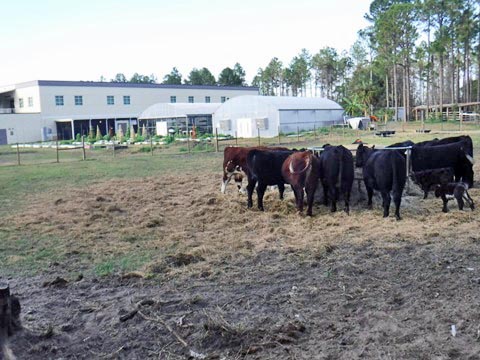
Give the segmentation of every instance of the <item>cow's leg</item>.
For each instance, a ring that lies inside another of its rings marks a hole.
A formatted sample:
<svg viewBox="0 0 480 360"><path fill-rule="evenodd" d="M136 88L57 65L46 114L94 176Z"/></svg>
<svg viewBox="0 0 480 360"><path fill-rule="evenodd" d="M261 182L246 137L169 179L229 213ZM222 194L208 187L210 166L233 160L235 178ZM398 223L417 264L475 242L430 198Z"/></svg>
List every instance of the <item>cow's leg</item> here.
<svg viewBox="0 0 480 360"><path fill-rule="evenodd" d="M224 193L225 193L226 187L229 182L231 179L232 175L229 175L229 176L224 172L221 188L221 192Z"/></svg>
<svg viewBox="0 0 480 360"><path fill-rule="evenodd" d="M324 206L328 206L328 196L329 198L328 194L329 190L327 184L325 183L323 183L323 193L324 191L323 204Z"/></svg>
<svg viewBox="0 0 480 360"><path fill-rule="evenodd" d="M401 191L400 193L396 192L393 192L393 198L395 206L395 215L397 220L401 220L402 219L400 215L401 196Z"/></svg>
<svg viewBox="0 0 480 360"><path fill-rule="evenodd" d="M299 185L297 189L298 194L297 205L298 210L302 213L303 212L304 204L304 192L303 188Z"/></svg>
<svg viewBox="0 0 480 360"><path fill-rule="evenodd" d="M387 191L382 191L381 193L383 201L383 206L384 210L383 215L384 218L389 216L389 210L391 201L391 197L389 192Z"/></svg>
<svg viewBox="0 0 480 360"><path fill-rule="evenodd" d="M256 182L255 180L249 178L248 180L247 189L247 206L248 208L252 208L253 204L252 197Z"/></svg>
<svg viewBox="0 0 480 360"><path fill-rule="evenodd" d="M308 185L305 189L305 190L307 197L307 216L312 216L312 210L314 198L315 190L316 190L315 187L308 187Z"/></svg>
<svg viewBox="0 0 480 360"><path fill-rule="evenodd" d="M367 208L371 210L373 207L372 202L373 192L373 188L370 187L365 184L366 185L367 197L368 197Z"/></svg>
<svg viewBox="0 0 480 360"><path fill-rule="evenodd" d="M264 184L259 182L257 185L257 195L258 209L262 211L264 211L263 200L264 195L267 187L268 186Z"/></svg>
<svg viewBox="0 0 480 360"><path fill-rule="evenodd" d="M469 206L472 211L474 210L474 205L473 200L470 196L466 190L463 195L463 198L468 206Z"/></svg>
<svg viewBox="0 0 480 360"><path fill-rule="evenodd" d="M330 186L329 191L329 195L331 203L330 202L331 208L331 212L336 212L337 208L336 209L337 195L337 187L335 186Z"/></svg>
<svg viewBox="0 0 480 360"><path fill-rule="evenodd" d="M279 196L280 200L283 200L284 198L285 185L284 183L280 183L278 184L277 184L279 192Z"/></svg>
<svg viewBox="0 0 480 360"><path fill-rule="evenodd" d="M447 213L449 211L448 208L448 200L445 194L443 193L442 192L441 196L443 204L442 212Z"/></svg>
<svg viewBox="0 0 480 360"><path fill-rule="evenodd" d="M459 210L463 210L464 206L464 203L463 198L461 194L455 194L455 195L457 202Z"/></svg>
<svg viewBox="0 0 480 360"><path fill-rule="evenodd" d="M344 198L345 206L344 210L349 216L349 207L350 195L350 191L345 191L344 194Z"/></svg>
<svg viewBox="0 0 480 360"><path fill-rule="evenodd" d="M243 176L240 174L235 174L234 179L237 186L237 188L240 193L244 193L245 191L242 186Z"/></svg>
<svg viewBox="0 0 480 360"><path fill-rule="evenodd" d="M423 199L427 199L428 195L428 191L429 191L428 187L424 187L423 189L424 193L424 195Z"/></svg>

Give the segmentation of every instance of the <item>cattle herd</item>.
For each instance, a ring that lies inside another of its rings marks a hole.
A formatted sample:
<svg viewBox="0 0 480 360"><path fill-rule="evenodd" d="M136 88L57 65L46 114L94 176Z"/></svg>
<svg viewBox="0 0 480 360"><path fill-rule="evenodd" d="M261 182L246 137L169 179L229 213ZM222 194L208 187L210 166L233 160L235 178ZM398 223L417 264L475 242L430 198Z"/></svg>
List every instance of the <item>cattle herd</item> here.
<svg viewBox="0 0 480 360"><path fill-rule="evenodd" d="M354 166L362 169L368 201L367 206L371 209L374 190L380 192L383 200L383 216L388 217L392 196L395 207L395 217L400 220L400 208L402 196L408 176L421 187L426 199L431 189L443 202L443 211L448 212L447 202L451 199L456 198L460 211L466 205L474 210L473 201L468 193L468 189L473 186L474 179L473 164L473 144L470 136L457 136L415 143L408 141L393 144L383 149L376 149L360 143L356 151L355 161L350 150L342 146L323 145L319 155L309 150L293 150L283 147L226 147L224 153L222 190L224 194L227 185L232 178L236 181L239 192L244 192L242 185L243 178L247 177L247 208L253 207L252 195L256 186L258 209L264 210L263 199L267 186L277 185L282 200L286 184L290 185L294 194L297 209L302 213L304 205L304 191L307 198L307 215L312 216L312 208L318 184L322 183L324 206L329 204L332 212L337 211L337 201L342 195L345 205L344 210L348 215L350 207L350 196L354 179Z"/></svg>

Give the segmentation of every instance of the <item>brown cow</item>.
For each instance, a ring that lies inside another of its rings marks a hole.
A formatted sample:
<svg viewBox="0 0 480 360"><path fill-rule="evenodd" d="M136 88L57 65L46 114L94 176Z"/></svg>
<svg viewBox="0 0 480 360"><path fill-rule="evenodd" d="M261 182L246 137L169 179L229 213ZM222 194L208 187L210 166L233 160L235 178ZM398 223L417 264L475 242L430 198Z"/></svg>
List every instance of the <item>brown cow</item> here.
<svg viewBox="0 0 480 360"><path fill-rule="evenodd" d="M246 177L248 170L246 164L247 155L249 151L254 149L267 150L289 150L284 147L270 147L260 146L258 147L226 147L224 151L223 172L223 176L221 188L221 192L225 194L226 186L230 181L232 177L233 177L237 185L239 192L246 193L242 186L243 177Z"/></svg>
<svg viewBox="0 0 480 360"><path fill-rule="evenodd" d="M296 152L290 155L284 162L282 166L282 175L286 183L290 184L294 193L296 202L296 206L299 211L303 213L304 192L304 188L307 195L307 215L312 217L312 208L316 189L318 185L319 177L319 159L311 151L305 151L301 152Z"/></svg>

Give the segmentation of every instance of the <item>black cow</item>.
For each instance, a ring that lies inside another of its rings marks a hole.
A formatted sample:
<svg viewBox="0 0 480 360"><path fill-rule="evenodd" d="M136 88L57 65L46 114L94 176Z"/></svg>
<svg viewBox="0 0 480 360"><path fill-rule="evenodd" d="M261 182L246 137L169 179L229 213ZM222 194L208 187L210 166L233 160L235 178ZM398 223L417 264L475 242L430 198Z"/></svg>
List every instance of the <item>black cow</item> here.
<svg viewBox="0 0 480 360"><path fill-rule="evenodd" d="M463 144L467 154L473 157L473 143L471 137L467 135L461 135L461 136L442 138L444 139L439 139L435 144L434 142L433 146L449 144L454 143L459 143L459 142Z"/></svg>
<svg viewBox="0 0 480 360"><path fill-rule="evenodd" d="M460 141L455 143L431 146L420 146L417 144L413 146L411 159L412 161L412 170L415 172L424 170L451 167L453 168L456 183L461 180L467 183L470 187L473 185L474 172L473 171L473 157L469 155L464 142Z"/></svg>
<svg viewBox="0 0 480 360"><path fill-rule="evenodd" d="M431 140L428 140L416 143L415 145L420 146L430 146L435 145L437 144L439 140L438 138L435 138Z"/></svg>
<svg viewBox="0 0 480 360"><path fill-rule="evenodd" d="M415 172L413 172L410 176L415 183L420 186L424 193L424 199L426 199L430 190L431 190L434 185L443 185L453 182L454 177L454 173L453 169L449 167L450 168L445 168L433 169Z"/></svg>
<svg viewBox="0 0 480 360"><path fill-rule="evenodd" d="M392 192L393 198L395 205L395 215L397 220L401 220L399 209L400 209L402 193L405 186L406 178L406 159L396 151L390 150L376 150L364 146L360 144L357 150L356 157L356 167L363 167L363 175L368 197L368 207L372 209L372 204L373 190L377 190L381 192L383 203L383 217L388 217L391 200L390 192Z"/></svg>
<svg viewBox="0 0 480 360"><path fill-rule="evenodd" d="M420 146L436 146L455 143L462 143L468 155L472 156L473 158L473 143L471 137L467 135L460 135L462 136L449 137L441 139L436 138L434 139L421 142L415 144L415 145Z"/></svg>
<svg viewBox="0 0 480 360"><path fill-rule="evenodd" d="M435 192L436 198L441 197L443 202L443 212L448 212L448 201L454 198L456 199L458 204L459 210L463 210L465 201L472 211L474 210L474 204L472 199L468 193L468 185L462 182L452 183L437 185Z"/></svg>
<svg viewBox="0 0 480 360"><path fill-rule="evenodd" d="M248 170L247 175L248 179L247 192L248 196L247 205L249 209L253 206L252 195L256 184L257 186L257 193L258 209L264 212L263 202L263 198L267 185L277 185L280 193L280 199L283 199L283 195L285 187L285 180L282 175L282 166L287 157L293 153L293 151L272 151L255 149L248 152L247 157L247 166Z"/></svg>
<svg viewBox="0 0 480 360"><path fill-rule="evenodd" d="M353 157L350 151L343 146L325 146L320 156L320 174L324 192L324 205L328 205L328 199L331 203L331 212L335 212L337 210L336 205L339 193L343 194L345 205L344 211L349 215L349 204L351 191L354 178L354 172Z"/></svg>
<svg viewBox="0 0 480 360"><path fill-rule="evenodd" d="M414 142L410 140L407 140L403 142L399 142L386 146L387 148L400 147L406 147L413 146L415 144Z"/></svg>

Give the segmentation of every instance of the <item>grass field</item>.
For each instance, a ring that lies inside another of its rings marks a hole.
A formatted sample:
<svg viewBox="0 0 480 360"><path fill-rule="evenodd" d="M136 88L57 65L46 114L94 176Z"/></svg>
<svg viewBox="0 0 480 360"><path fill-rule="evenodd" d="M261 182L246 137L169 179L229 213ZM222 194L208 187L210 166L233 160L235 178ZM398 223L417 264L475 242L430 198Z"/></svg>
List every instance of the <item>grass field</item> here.
<svg viewBox="0 0 480 360"><path fill-rule="evenodd" d="M189 191L181 188L176 191L177 180L184 184L191 176L199 179L197 183L191 182L190 186L198 185L204 189L191 189L191 193L202 191L201 195L216 198L216 187L220 181L222 154L213 152L184 154L175 153L173 148L171 154L155 151L154 156L134 150L125 151L113 158L106 150L91 151L86 161L81 161L81 153L63 152L73 156L59 163L42 161L49 158L55 150L40 149L36 155L40 164L0 167L0 215L2 219L0 233L2 272L21 271L34 274L44 268L47 263L67 259L70 252L64 247L65 242L71 243L71 230L74 226L60 226L60 231L51 229L51 224L61 209L54 202L67 202L72 209L81 208L88 214L96 210L88 202L94 192L98 196L107 193L117 196L117 206L124 207L122 200L132 196L134 200L127 205L137 211L141 208L153 204L158 196L155 190L147 190L148 186L155 188L156 181L167 178L171 183L163 185L173 193ZM125 221L128 216L122 216L116 228L110 229L110 233L117 231L117 242L130 244L128 251L113 251L109 248L87 248L78 252L75 257L82 266L92 265L95 273L103 275L121 271L145 270L145 264L155 258L151 248L132 249L132 244L153 235L151 229L133 231L136 225L134 221ZM350 144L360 136L363 141L370 144L385 145L408 139L421 141L435 137L446 137L449 133L418 134L407 128L404 133L399 125L395 137L375 137L372 133L339 130L326 136L305 139L300 143L293 142L288 145L299 147L318 146L324 143L339 144ZM87 220L85 229L75 229L79 242L88 238L93 242L97 235L102 238L104 230L91 230L109 226L108 219L102 217L90 224ZM475 145L480 143L480 133L472 132L472 136ZM240 141L240 145L255 145L255 139L248 141ZM188 222L190 214L176 214ZM143 214L135 214L135 220L142 223L142 218ZM262 139L263 143L274 143L275 139ZM117 249L123 248L114 242L109 245ZM135 204L135 194L142 201ZM32 227L30 220L37 225ZM47 213L50 219L44 219ZM125 194L119 196L116 192Z"/></svg>

